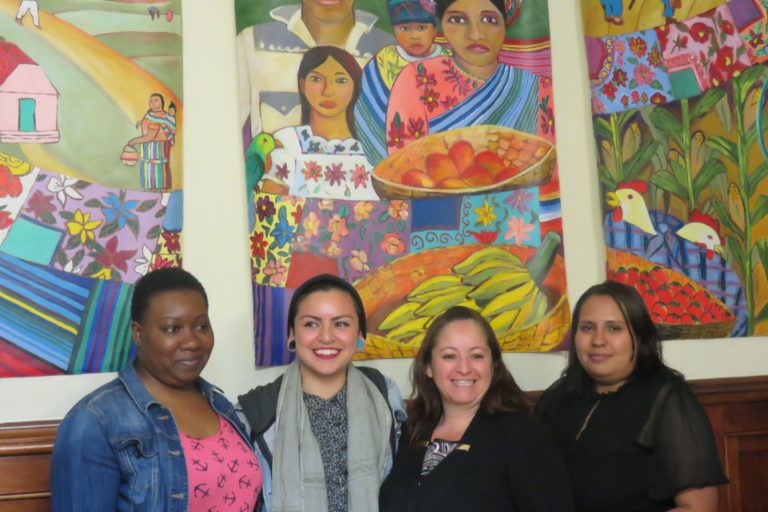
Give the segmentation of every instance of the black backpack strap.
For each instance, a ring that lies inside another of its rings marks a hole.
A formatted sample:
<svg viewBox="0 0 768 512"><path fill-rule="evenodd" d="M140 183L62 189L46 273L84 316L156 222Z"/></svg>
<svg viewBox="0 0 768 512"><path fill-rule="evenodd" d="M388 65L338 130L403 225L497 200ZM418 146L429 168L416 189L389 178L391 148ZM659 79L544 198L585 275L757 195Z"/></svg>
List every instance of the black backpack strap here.
<svg viewBox="0 0 768 512"><path fill-rule="evenodd" d="M272 466L272 454L265 442L262 435L274 422L276 418L276 410L277 402L282 381L282 375L270 384L257 387L245 394L238 397L238 402L242 411L250 426L252 438L258 445L263 454L267 460L270 467Z"/></svg>
<svg viewBox="0 0 768 512"><path fill-rule="evenodd" d="M392 452L392 457L394 458L396 451L396 444L395 421L396 421L392 412L388 394L388 387L386 377L381 372L374 368L363 366L356 366L376 387L382 394L390 410L392 421L390 432L390 444Z"/></svg>

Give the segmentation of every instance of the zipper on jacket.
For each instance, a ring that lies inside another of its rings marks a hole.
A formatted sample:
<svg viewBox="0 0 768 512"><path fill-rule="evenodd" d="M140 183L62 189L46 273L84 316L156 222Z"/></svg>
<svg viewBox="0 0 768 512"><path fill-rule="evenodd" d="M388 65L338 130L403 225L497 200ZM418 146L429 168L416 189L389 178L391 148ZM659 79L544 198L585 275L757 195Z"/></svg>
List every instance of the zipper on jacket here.
<svg viewBox="0 0 768 512"><path fill-rule="evenodd" d="M594 413L597 408L601 402L601 399L598 399L596 403L592 407L586 417L584 421L575 438L576 441L578 441L583 433L586 429L590 420Z"/></svg>

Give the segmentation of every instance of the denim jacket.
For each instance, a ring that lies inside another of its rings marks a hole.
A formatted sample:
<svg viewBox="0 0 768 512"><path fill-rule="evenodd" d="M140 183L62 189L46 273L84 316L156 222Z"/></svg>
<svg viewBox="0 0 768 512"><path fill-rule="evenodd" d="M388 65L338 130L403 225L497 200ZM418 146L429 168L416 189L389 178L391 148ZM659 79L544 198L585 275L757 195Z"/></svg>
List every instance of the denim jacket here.
<svg viewBox="0 0 768 512"><path fill-rule="evenodd" d="M76 404L65 417L57 432L51 467L52 508L54 512L124 511L173 512L186 512L188 508L188 483L184 455L176 424L170 411L153 398L141 382L131 361L120 373L118 378L95 390ZM220 390L202 379L198 379L197 386L216 412L230 422L248 445L252 445L233 407ZM269 467L259 452L256 453L262 468Z"/></svg>

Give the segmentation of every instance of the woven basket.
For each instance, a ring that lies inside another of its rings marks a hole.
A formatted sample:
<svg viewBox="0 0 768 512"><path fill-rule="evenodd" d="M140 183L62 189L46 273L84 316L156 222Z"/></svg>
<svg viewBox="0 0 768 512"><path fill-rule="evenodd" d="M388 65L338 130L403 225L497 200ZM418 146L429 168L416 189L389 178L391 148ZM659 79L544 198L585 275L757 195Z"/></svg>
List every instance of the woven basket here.
<svg viewBox="0 0 768 512"><path fill-rule="evenodd" d="M555 168L556 151L551 143L540 137L508 128L488 125L481 125L451 130L430 135L412 142L384 160L372 171L372 185L380 197L400 199L429 197L480 193L535 186L549 181ZM519 172L506 180L488 185L461 189L422 188L405 185L399 182L399 176L412 169L426 172L426 157L433 153L447 154L450 147L459 140L467 141L472 145L476 153L489 150L494 152L509 165L511 153L515 148L504 146L518 146L522 144L537 148L537 156L532 155L521 167Z"/></svg>
<svg viewBox="0 0 768 512"><path fill-rule="evenodd" d="M735 317L727 321L692 324L682 324L656 323L660 335L663 340L678 339L721 338L728 337L733 330L736 321ZM636 255L607 248L607 265L611 270L618 271L621 267L628 268L636 268L641 271L649 271L660 267L671 281L676 281L682 285L688 284L697 292L701 290L708 291L705 287L683 274ZM710 292L712 302L725 311L730 309Z"/></svg>
<svg viewBox="0 0 768 512"><path fill-rule="evenodd" d="M354 284L362 298L369 317L385 314L399 305L410 291L422 282L437 275L450 274L453 266L485 246L476 244L426 250L405 256L379 269ZM566 291L564 261L557 255L540 289L552 298L550 310L538 323L498 336L503 351L527 351L544 352L553 350L561 344L570 325L570 311ZM358 352L355 359L394 358L414 357L420 346L403 343L388 339L375 329L369 328L364 351ZM535 254L536 248L513 246L496 246L515 254L525 261Z"/></svg>
<svg viewBox="0 0 768 512"><path fill-rule="evenodd" d="M136 166L138 159L138 154L136 150L131 146L126 145L123 150L120 156L120 159L123 165L130 166Z"/></svg>

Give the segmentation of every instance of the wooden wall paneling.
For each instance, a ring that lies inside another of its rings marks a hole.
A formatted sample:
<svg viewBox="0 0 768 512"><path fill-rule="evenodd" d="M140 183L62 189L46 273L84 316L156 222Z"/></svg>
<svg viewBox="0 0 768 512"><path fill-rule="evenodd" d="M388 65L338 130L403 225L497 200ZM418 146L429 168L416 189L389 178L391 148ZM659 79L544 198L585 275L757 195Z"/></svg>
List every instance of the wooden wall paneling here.
<svg viewBox="0 0 768 512"><path fill-rule="evenodd" d="M0 425L0 512L40 512L50 510L50 496L49 483L50 461L58 421L11 423Z"/></svg>

